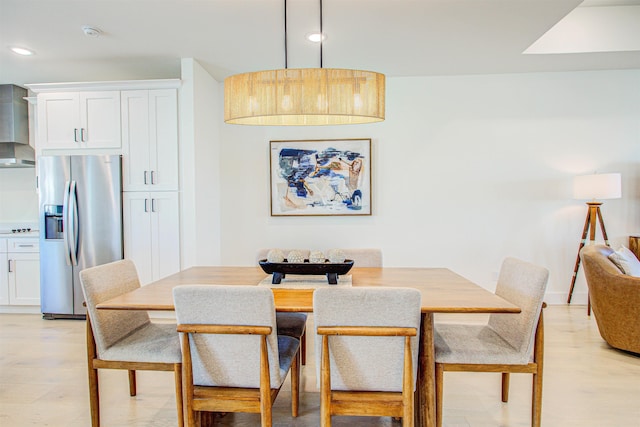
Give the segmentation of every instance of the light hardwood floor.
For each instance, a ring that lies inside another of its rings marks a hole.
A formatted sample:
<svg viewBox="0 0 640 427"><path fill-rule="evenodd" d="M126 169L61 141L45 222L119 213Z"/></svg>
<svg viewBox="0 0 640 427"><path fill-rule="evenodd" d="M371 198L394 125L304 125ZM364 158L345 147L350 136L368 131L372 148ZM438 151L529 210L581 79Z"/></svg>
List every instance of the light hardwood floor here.
<svg viewBox="0 0 640 427"><path fill-rule="evenodd" d="M594 319L587 316L585 306L550 306L545 311L546 346L542 420L543 427L640 427L640 357L610 349L599 335ZM85 322L69 320L43 320L37 315L0 314L0 427L40 426L69 427L88 427L90 423L85 353ZM510 402L504 405L500 400L500 378L498 374L472 373L445 373L444 425L448 427L512 427L529 426L530 402L530 375L512 374ZM103 427L123 426L158 427L176 426L172 374L161 372L140 372L137 397L129 397L126 371L104 371L100 372ZM319 422L319 397L315 384L315 366L313 354L313 337L309 336L308 364L303 370L300 416L294 420L290 415L288 379L276 402L273 426L317 426ZM388 418L334 417L334 426L397 426L401 424ZM259 416L252 414L229 414L220 420L220 426L259 426ZM482 319L478 314L464 317L437 317L439 321L463 320L474 321Z"/></svg>

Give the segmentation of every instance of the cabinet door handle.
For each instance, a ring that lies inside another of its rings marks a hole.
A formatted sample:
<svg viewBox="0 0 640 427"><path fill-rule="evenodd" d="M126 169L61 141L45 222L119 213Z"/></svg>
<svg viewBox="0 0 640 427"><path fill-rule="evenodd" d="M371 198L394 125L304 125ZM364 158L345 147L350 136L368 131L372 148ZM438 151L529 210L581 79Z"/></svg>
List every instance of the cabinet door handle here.
<svg viewBox="0 0 640 427"><path fill-rule="evenodd" d="M151 199L151 210L152 212L156 212L156 202L155 204L156 200L155 199Z"/></svg>
<svg viewBox="0 0 640 427"><path fill-rule="evenodd" d="M74 128L74 140L75 142L79 142L78 139L78 129L76 128Z"/></svg>
<svg viewBox="0 0 640 427"><path fill-rule="evenodd" d="M144 185L147 185L148 181L148 172L146 171L144 171Z"/></svg>
<svg viewBox="0 0 640 427"><path fill-rule="evenodd" d="M149 212L148 209L148 199L145 198L144 203L144 211L145 213Z"/></svg>
<svg viewBox="0 0 640 427"><path fill-rule="evenodd" d="M19 244L18 247L27 248L31 248L35 246L32 244Z"/></svg>
<svg viewBox="0 0 640 427"><path fill-rule="evenodd" d="M156 184L155 179L156 172L155 171L151 171L150 173L151 179L151 184L154 185Z"/></svg>
<svg viewBox="0 0 640 427"><path fill-rule="evenodd" d="M12 265L12 260L8 260L8 271L9 273L13 272Z"/></svg>
<svg viewBox="0 0 640 427"><path fill-rule="evenodd" d="M82 127L80 133L81 137L81 141L83 142L87 142L85 140L85 129L83 128Z"/></svg>

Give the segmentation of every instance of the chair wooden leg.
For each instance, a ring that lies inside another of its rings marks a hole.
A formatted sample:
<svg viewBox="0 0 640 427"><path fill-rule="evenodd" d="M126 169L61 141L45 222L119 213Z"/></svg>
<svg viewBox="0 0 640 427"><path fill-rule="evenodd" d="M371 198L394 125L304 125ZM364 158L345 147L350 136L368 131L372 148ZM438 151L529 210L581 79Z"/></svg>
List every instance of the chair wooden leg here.
<svg viewBox="0 0 640 427"><path fill-rule="evenodd" d="M291 385L292 417L298 417L299 401L299 395L300 373L300 348L295 356L291 369Z"/></svg>
<svg viewBox="0 0 640 427"><path fill-rule="evenodd" d="M502 402L508 402L509 394L510 377L510 373L504 372L502 374Z"/></svg>
<svg viewBox="0 0 640 427"><path fill-rule="evenodd" d="M261 335L260 358L260 401L261 423L261 427L272 427L272 406L270 390L270 382L269 365L267 349L266 335Z"/></svg>
<svg viewBox="0 0 640 427"><path fill-rule="evenodd" d="M443 419L443 390L444 368L442 364L436 364L435 372L436 394L436 427L442 427Z"/></svg>
<svg viewBox="0 0 640 427"><path fill-rule="evenodd" d="M534 362L536 365L536 371L533 375L532 408L532 427L541 427L541 421L542 395L544 346L544 328L543 313L545 305L543 303L543 309L540 314L536 331L534 346Z"/></svg>
<svg viewBox="0 0 640 427"><path fill-rule="evenodd" d="M320 427L331 427L331 393L330 372L329 355L328 336L324 335L322 338L321 359L321 387L320 391L321 395L321 412Z"/></svg>
<svg viewBox="0 0 640 427"><path fill-rule="evenodd" d="M182 364L178 363L174 365L175 390L176 400L178 427L184 427L184 415L183 404L182 381Z"/></svg>
<svg viewBox="0 0 640 427"><path fill-rule="evenodd" d="M192 365L189 341L189 335L185 333L180 333L181 347L183 358L183 362L181 366L182 397L183 403L183 409L186 414L187 427L195 427L200 425L200 415L193 410L193 380Z"/></svg>
<svg viewBox="0 0 640 427"><path fill-rule="evenodd" d="M100 419L99 396L98 370L91 367L89 367L88 373L89 383L89 387L91 419L91 423L92 427L100 427Z"/></svg>
<svg viewBox="0 0 640 427"><path fill-rule="evenodd" d="M306 335L306 327L305 330L302 335L300 339L301 347L301 363L303 366L306 365L306 340L307 342Z"/></svg>
<svg viewBox="0 0 640 427"><path fill-rule="evenodd" d="M128 370L129 384L129 388L130 396L136 396L137 391L136 384L136 371L134 370Z"/></svg>
<svg viewBox="0 0 640 427"><path fill-rule="evenodd" d="M413 403L414 399L413 386L413 369L412 362L411 339L409 336L405 337L404 356L403 383L403 389L402 393L403 399L403 414L402 419L403 427L414 427L414 418Z"/></svg>
<svg viewBox="0 0 640 427"><path fill-rule="evenodd" d="M90 318L87 313L86 320L86 334L87 356L88 377L91 419L91 423L92 427L100 427L99 389L98 370L94 367L93 363L97 356L95 340L92 330Z"/></svg>

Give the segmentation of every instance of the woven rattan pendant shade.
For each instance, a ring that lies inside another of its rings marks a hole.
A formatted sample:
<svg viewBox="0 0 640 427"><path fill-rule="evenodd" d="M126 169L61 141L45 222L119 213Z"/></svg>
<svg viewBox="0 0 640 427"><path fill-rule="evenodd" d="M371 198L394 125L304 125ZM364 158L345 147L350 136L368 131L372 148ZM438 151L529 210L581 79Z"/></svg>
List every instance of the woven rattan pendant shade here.
<svg viewBox="0 0 640 427"><path fill-rule="evenodd" d="M284 1L285 59L285 69L262 71L234 75L224 80L224 119L226 123L245 125L331 125L373 123L385 120L385 75L376 72L346 69L323 68L322 42L323 28L323 4L320 0L320 68L288 69L287 64L287 0Z"/></svg>
<svg viewBox="0 0 640 427"><path fill-rule="evenodd" d="M346 69L315 68L305 69L285 69L253 72L235 75L225 79L225 101L224 110L226 123L248 125L330 125L371 123L383 121L385 117L385 75L375 72Z"/></svg>

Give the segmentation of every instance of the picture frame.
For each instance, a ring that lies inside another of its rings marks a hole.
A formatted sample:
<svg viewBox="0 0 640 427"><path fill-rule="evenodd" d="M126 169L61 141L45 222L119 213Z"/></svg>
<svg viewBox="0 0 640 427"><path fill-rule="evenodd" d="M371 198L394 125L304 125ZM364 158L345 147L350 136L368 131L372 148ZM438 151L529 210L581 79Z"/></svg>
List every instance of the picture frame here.
<svg viewBox="0 0 640 427"><path fill-rule="evenodd" d="M371 138L366 138L353 139L285 140L270 140L270 166L271 216L359 216L372 214L371 161Z"/></svg>

